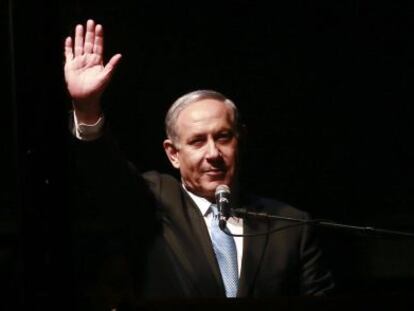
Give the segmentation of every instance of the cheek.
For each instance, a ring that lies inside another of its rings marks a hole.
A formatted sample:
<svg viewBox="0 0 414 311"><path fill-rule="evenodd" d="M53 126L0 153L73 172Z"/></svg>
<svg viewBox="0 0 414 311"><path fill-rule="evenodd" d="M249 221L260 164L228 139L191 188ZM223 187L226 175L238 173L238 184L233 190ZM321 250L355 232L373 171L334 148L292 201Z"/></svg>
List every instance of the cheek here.
<svg viewBox="0 0 414 311"><path fill-rule="evenodd" d="M236 146L229 146L229 148L225 150L224 156L225 158L226 163L229 167L233 167L236 165L237 157L237 151Z"/></svg>
<svg viewBox="0 0 414 311"><path fill-rule="evenodd" d="M188 173L194 173L198 171L202 165L203 157L197 152L192 152L184 155L181 160L182 166L183 169Z"/></svg>

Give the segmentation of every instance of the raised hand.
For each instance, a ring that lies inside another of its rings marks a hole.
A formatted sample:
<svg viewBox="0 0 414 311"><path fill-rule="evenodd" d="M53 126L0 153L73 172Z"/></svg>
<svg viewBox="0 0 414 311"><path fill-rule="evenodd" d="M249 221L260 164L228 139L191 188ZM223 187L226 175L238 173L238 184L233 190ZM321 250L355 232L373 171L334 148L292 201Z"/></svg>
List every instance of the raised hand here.
<svg viewBox="0 0 414 311"><path fill-rule="evenodd" d="M87 123L94 122L99 118L101 113L100 98L112 76L113 73L121 58L121 54L117 54L113 56L105 66L103 62L103 29L101 25L96 23L92 20L88 20L86 26L86 34L82 25L76 25L74 41L70 36L65 39L65 60L64 73L68 91L73 101L74 108L78 118L82 121Z"/></svg>

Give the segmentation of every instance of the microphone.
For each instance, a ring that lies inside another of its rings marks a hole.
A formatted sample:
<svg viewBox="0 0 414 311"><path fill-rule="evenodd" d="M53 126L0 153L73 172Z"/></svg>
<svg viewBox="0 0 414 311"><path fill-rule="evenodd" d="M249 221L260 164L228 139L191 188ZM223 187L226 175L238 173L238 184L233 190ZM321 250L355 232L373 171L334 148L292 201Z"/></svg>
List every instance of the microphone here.
<svg viewBox="0 0 414 311"><path fill-rule="evenodd" d="M225 230L224 229L226 222L230 215L230 199L231 195L230 188L226 185L222 184L224 185L221 185L217 186L215 193L216 204L217 206L219 217L219 226L221 230Z"/></svg>

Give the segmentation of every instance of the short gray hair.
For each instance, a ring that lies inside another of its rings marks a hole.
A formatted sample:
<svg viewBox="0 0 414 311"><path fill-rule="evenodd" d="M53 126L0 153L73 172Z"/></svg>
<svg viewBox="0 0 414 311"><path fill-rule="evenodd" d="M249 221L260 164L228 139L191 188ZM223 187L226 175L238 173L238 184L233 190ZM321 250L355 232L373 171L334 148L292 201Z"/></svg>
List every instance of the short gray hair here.
<svg viewBox="0 0 414 311"><path fill-rule="evenodd" d="M180 113L187 107L192 104L199 101L206 99L214 99L219 101L230 107L233 112L233 126L237 135L238 127L238 110L236 106L233 101L232 101L222 94L216 91L212 90L197 90L186 94L177 99L171 106L168 111L165 118L165 128L167 137L174 143L176 143L178 139L178 135L176 129L176 122Z"/></svg>

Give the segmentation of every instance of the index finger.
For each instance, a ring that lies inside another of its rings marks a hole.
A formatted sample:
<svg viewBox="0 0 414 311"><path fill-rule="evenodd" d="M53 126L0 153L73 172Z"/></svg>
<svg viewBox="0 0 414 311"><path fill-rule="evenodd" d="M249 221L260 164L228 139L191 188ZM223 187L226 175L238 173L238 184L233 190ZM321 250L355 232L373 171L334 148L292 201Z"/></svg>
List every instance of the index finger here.
<svg viewBox="0 0 414 311"><path fill-rule="evenodd" d="M101 56L103 55L104 47L104 42L103 29L102 25L98 24L95 27L95 38L93 48L93 53L99 54Z"/></svg>

